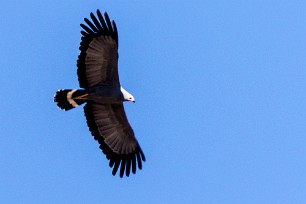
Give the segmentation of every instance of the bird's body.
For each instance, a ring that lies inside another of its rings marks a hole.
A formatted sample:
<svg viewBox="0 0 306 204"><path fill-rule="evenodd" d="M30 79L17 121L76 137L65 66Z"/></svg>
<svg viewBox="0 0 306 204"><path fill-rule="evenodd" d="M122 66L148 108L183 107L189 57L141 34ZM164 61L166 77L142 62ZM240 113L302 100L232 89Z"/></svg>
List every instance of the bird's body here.
<svg viewBox="0 0 306 204"><path fill-rule="evenodd" d="M69 89L59 90L55 95L54 100L61 109L68 110L72 109L86 102L84 110L89 129L96 140L100 143L100 147L103 152L110 161L109 165L113 168L113 175L115 175L120 166L120 177L123 177L124 173L129 176L131 170L136 173L136 163L141 170L142 166L142 161L146 161L144 155L134 135L134 133L126 117L123 105L125 101L135 102L134 97L120 86L118 71L118 34L115 22L110 20L106 12L103 17L97 9L97 18L91 13L92 22L85 18L84 20L88 26L81 24L83 37L80 46L80 53L77 64L78 68L78 78L81 89Z"/></svg>
<svg viewBox="0 0 306 204"><path fill-rule="evenodd" d="M97 103L108 103L112 104L117 103L121 103L125 101L129 101L128 99L128 95L126 98L123 91L122 93L122 89L125 90L121 87L107 86L95 86L97 87L93 87L88 91L89 93L89 99Z"/></svg>

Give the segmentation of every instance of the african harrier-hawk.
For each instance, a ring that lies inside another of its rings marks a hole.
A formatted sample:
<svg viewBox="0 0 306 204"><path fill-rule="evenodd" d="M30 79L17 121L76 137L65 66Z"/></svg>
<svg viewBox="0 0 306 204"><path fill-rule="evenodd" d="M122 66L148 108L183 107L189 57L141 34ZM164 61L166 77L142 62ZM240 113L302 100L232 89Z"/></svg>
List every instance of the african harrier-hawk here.
<svg viewBox="0 0 306 204"><path fill-rule="evenodd" d="M82 36L80 46L80 54L77 61L77 68L78 79L81 89L70 89L60 90L56 92L54 99L59 108L66 110L72 109L86 102L84 110L89 129L94 137L99 143L101 149L109 161L110 168L113 168L112 174L115 175L118 169L120 169L120 177L123 177L124 173L129 177L131 169L134 174L136 174L136 164L142 170L142 161L145 161L145 157L136 139L133 131L127 119L124 109L123 102L126 101L135 102L134 97L124 89L120 84L118 73L118 34L115 22L110 20L106 12L104 14L104 19L99 10L97 10L97 18L92 12L90 15L92 21L85 18L86 25L80 24L83 29L81 32Z"/></svg>

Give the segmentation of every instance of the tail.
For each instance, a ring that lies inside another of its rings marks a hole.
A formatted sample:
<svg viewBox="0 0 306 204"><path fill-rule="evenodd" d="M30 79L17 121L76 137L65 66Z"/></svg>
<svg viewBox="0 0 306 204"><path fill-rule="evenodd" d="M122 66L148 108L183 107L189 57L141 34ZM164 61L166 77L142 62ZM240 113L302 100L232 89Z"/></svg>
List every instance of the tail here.
<svg viewBox="0 0 306 204"><path fill-rule="evenodd" d="M55 95L54 98L54 102L57 102L57 106L61 109L65 110L66 111L74 108L86 102L86 99L88 95L87 91L83 90L78 90L66 89L64 90L58 90Z"/></svg>

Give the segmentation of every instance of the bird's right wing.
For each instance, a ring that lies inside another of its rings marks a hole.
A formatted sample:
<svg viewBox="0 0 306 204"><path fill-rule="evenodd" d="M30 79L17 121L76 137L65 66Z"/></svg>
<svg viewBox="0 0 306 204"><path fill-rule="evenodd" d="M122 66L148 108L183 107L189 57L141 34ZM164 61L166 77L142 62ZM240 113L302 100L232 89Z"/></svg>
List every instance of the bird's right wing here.
<svg viewBox="0 0 306 204"><path fill-rule="evenodd" d="M115 22L113 21L111 22L106 12L104 14L104 19L99 10L97 10L97 18L92 12L90 15L92 22L86 18L84 20L87 25L81 24L81 26L83 29L81 32L82 36L80 46L80 54L77 63L78 69L77 71L80 87L87 89L96 85L101 84L120 86L119 78L118 73L118 34Z"/></svg>

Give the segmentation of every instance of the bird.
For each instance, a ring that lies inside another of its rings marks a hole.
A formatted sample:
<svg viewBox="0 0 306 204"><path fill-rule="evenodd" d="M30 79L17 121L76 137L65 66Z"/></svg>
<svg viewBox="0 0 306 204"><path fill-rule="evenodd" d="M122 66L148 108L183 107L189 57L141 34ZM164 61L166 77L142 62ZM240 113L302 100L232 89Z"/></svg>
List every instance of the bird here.
<svg viewBox="0 0 306 204"><path fill-rule="evenodd" d="M142 163L146 160L143 152L137 140L125 113L123 102L135 102L135 98L121 86L118 71L118 31L114 20L111 21L107 13L104 13L104 18L98 8L95 16L91 11L90 15L91 21L87 18L84 18L85 24L81 23L81 40L79 49L80 53L77 60L77 74L80 88L76 89L61 89L56 92L54 96L54 100L59 108L67 111L85 103L84 109L84 113L89 130L94 138L100 144L98 145L109 161L109 165L112 169L112 174L114 177L119 169L121 179L125 174L128 178L131 172L135 175L137 167L142 170Z"/></svg>

